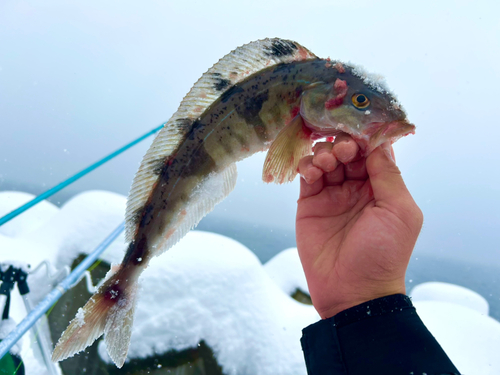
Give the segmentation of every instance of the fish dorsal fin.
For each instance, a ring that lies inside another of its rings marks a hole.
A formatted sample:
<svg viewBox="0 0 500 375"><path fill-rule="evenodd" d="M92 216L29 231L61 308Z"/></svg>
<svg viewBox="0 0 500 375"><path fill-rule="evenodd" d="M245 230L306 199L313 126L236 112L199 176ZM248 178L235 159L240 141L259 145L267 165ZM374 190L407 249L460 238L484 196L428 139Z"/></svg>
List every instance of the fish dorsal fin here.
<svg viewBox="0 0 500 375"><path fill-rule="evenodd" d="M227 91L250 76L264 69L284 63L289 63L317 58L313 53L295 42L276 38L251 42L236 49L222 58L199 79L182 101L178 109L158 134L143 159L133 181L127 202L126 217L126 241L130 242L136 234L138 213L143 209L158 179L159 172L164 164L168 162L169 158L183 141L190 129L193 122Z"/></svg>

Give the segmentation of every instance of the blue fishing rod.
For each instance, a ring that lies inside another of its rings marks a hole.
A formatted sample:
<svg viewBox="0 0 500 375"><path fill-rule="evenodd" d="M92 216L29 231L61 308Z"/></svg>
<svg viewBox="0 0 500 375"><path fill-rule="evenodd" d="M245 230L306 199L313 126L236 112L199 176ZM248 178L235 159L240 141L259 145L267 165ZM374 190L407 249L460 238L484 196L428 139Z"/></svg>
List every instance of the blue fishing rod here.
<svg viewBox="0 0 500 375"><path fill-rule="evenodd" d="M30 201L2 217L0 217L0 226L6 223L38 203L48 198L87 174L128 149L150 136L154 134L164 127L165 123L155 128L103 158L50 189L44 192Z"/></svg>

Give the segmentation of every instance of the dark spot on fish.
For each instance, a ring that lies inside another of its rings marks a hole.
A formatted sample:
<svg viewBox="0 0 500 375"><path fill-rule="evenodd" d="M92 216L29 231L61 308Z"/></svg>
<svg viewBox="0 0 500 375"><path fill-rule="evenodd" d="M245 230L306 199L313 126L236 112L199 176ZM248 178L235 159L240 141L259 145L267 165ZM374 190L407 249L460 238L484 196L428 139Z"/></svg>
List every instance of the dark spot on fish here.
<svg viewBox="0 0 500 375"><path fill-rule="evenodd" d="M182 129L185 130L190 128L192 123L193 123L193 120L189 118L181 118L176 120L176 124L178 129Z"/></svg>
<svg viewBox="0 0 500 375"><path fill-rule="evenodd" d="M231 84L231 81L227 79L220 78L216 78L216 81L213 87L218 91L220 91L224 90L227 86Z"/></svg>
<svg viewBox="0 0 500 375"><path fill-rule="evenodd" d="M134 241L130 242L129 246L122 262L123 266L131 262L135 265L140 264L144 260L147 255L148 251L146 235L142 234L141 238L138 242Z"/></svg>
<svg viewBox="0 0 500 375"><path fill-rule="evenodd" d="M198 148L194 150L189 156L189 160L187 160L185 165L179 175L180 178L199 175L204 176L208 175L212 171L216 170L216 164L214 160L207 152L202 143Z"/></svg>
<svg viewBox="0 0 500 375"><path fill-rule="evenodd" d="M120 288L119 284L114 284L116 285L111 285L107 287L103 295L105 300L109 301L111 303L117 302L120 298L123 292L122 288Z"/></svg>
<svg viewBox="0 0 500 375"><path fill-rule="evenodd" d="M221 100L224 104L225 103L234 95L238 93L244 92L244 90L239 86L238 85L234 85L226 91L221 95Z"/></svg>
<svg viewBox="0 0 500 375"><path fill-rule="evenodd" d="M296 44L290 41L282 40L275 40L270 47L266 49L265 53L269 56L281 57L290 55L294 54L294 53L298 48Z"/></svg>
<svg viewBox="0 0 500 375"><path fill-rule="evenodd" d="M257 95L249 97L244 101L243 105L239 107L238 113L246 120L251 123L257 118L260 118L259 113L261 110L264 102L268 100L268 95L269 91L267 90Z"/></svg>
<svg viewBox="0 0 500 375"><path fill-rule="evenodd" d="M162 172L165 166L165 158L159 158L161 159L157 159L150 162L151 167L151 172L155 175L160 175Z"/></svg>
<svg viewBox="0 0 500 375"><path fill-rule="evenodd" d="M248 124L253 126L256 133L259 139L264 142L268 140L267 137L266 127L259 114L262 109L263 104L268 100L268 95L269 91L267 90L257 95L248 97L247 97L240 106L236 106L236 110L238 113Z"/></svg>
<svg viewBox="0 0 500 375"><path fill-rule="evenodd" d="M196 121L192 122L192 125L187 135L187 139L192 140L194 140L196 135L196 134L201 133L203 132L203 128L206 126L199 120L194 120Z"/></svg>
<svg viewBox="0 0 500 375"><path fill-rule="evenodd" d="M132 261L132 263L136 265L141 263L147 254L148 250L147 244L147 240L145 235L143 235L140 240L137 244L136 249L133 254Z"/></svg>
<svg viewBox="0 0 500 375"><path fill-rule="evenodd" d="M151 221L153 218L153 212L154 208L153 204L147 204L144 208L142 212L142 217L139 225L141 228L148 225Z"/></svg>

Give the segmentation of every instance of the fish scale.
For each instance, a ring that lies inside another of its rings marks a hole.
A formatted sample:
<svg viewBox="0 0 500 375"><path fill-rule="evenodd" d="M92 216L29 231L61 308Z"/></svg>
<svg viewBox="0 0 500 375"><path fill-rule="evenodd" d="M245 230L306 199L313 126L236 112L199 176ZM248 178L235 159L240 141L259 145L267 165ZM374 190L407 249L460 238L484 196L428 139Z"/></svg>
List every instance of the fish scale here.
<svg viewBox="0 0 500 375"><path fill-rule="evenodd" d="M144 157L133 182L127 203L126 218L126 240L129 244L122 263L111 271L102 285L64 332L53 353L53 360L62 360L82 350L104 333L108 353L117 366L121 367L125 361L130 340L138 278L151 259L172 247L208 213L234 189L237 174L235 163L257 152L269 149L263 171L263 181L281 183L291 181L296 176L299 159L311 153L312 142L318 138L334 136L342 132L350 134L360 145L362 152L366 154L383 142L389 140L393 141L414 131L414 126L406 120L406 115L392 94L380 83L353 66L319 58L296 42L275 38L253 42L238 48L224 57L204 74L182 101L179 108L155 139Z"/></svg>

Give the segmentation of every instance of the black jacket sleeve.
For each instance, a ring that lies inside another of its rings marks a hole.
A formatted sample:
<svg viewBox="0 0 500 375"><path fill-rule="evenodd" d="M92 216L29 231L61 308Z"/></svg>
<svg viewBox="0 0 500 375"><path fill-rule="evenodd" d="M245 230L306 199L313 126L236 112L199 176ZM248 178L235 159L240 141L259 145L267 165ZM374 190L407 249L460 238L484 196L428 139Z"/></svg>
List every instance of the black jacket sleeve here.
<svg viewBox="0 0 500 375"><path fill-rule="evenodd" d="M427 329L417 314L409 297L399 294L376 299L345 310L328 319L323 320L304 328L301 342L309 375L364 375L368 374L403 375L418 374L437 375L460 374L435 339Z"/></svg>

